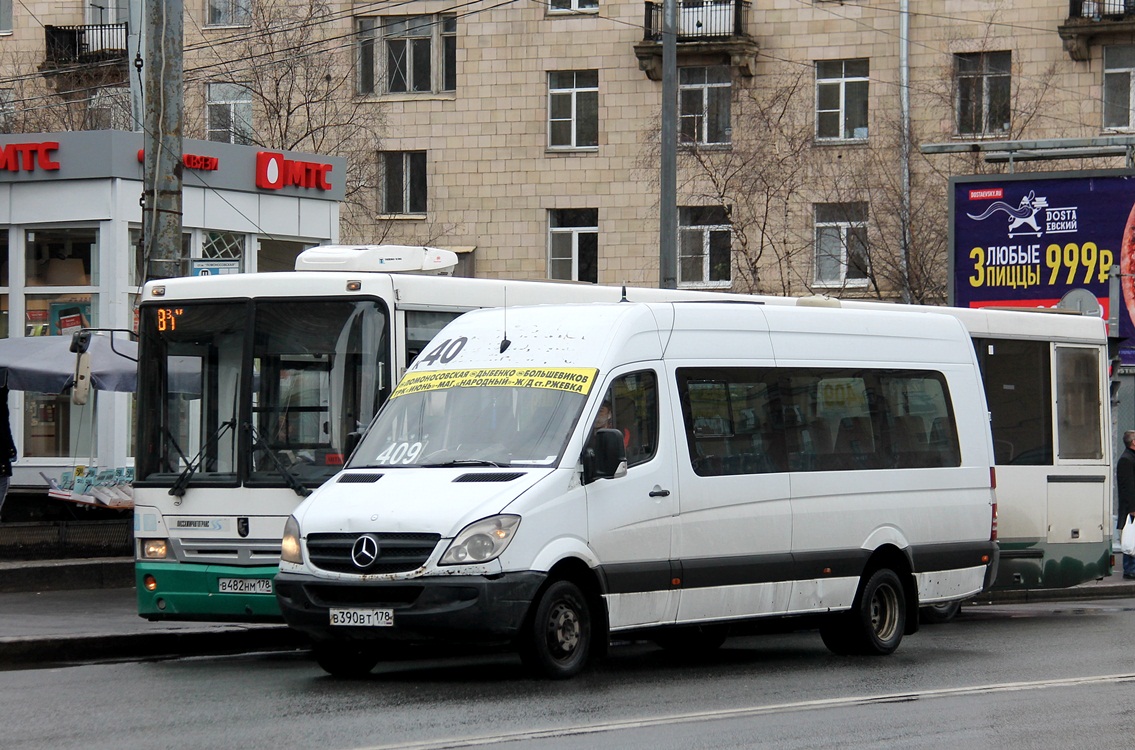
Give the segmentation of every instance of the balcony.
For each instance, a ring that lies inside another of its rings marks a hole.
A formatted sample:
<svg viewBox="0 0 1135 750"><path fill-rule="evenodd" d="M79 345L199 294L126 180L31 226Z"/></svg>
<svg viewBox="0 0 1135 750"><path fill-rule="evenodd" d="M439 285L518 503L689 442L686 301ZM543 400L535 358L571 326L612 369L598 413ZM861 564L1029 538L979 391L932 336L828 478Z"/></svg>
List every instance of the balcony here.
<svg viewBox="0 0 1135 750"><path fill-rule="evenodd" d="M743 75L752 77L759 45L746 31L750 3L744 0L675 0L678 4L677 53L683 64L709 64L726 60ZM661 80L662 52L663 3L645 1L644 39L634 46L640 67L651 80Z"/></svg>
<svg viewBox="0 0 1135 750"><path fill-rule="evenodd" d="M104 63L126 63L127 53L127 23L68 26L45 26L45 60L40 70L53 70L70 66L82 66Z"/></svg>
<svg viewBox="0 0 1135 750"><path fill-rule="evenodd" d="M1135 0L1069 0L1069 14L1064 24L1057 27L1065 50L1074 61L1085 61L1090 59L1090 46L1096 38L1129 38L1135 31Z"/></svg>

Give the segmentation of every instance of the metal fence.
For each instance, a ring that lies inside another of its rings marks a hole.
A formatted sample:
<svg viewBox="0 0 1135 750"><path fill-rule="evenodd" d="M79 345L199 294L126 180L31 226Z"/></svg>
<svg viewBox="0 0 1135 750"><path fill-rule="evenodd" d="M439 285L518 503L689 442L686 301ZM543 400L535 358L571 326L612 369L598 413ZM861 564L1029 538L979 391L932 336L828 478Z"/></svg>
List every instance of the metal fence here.
<svg viewBox="0 0 1135 750"><path fill-rule="evenodd" d="M0 561L59 559L128 556L133 556L133 518L84 521L66 520L43 522L10 522L0 523Z"/></svg>
<svg viewBox="0 0 1135 750"><path fill-rule="evenodd" d="M687 41L706 39L720 39L744 35L745 16L750 3L742 0L682 0L677 8L678 38ZM663 6L661 2L645 2L644 36L645 40L659 40L663 29Z"/></svg>
<svg viewBox="0 0 1135 750"><path fill-rule="evenodd" d="M1093 20L1120 20L1130 17L1135 17L1135 0L1070 0L1069 17Z"/></svg>

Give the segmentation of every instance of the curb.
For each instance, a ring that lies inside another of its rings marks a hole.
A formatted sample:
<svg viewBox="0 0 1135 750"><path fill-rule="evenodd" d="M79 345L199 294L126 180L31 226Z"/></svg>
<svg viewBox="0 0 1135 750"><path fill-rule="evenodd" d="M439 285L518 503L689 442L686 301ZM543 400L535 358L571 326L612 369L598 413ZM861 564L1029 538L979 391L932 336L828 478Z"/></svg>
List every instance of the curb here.
<svg viewBox="0 0 1135 750"><path fill-rule="evenodd" d="M6 562L0 562L0 593L88 589L131 588L134 586L134 558L95 558L90 559Z"/></svg>
<svg viewBox="0 0 1135 750"><path fill-rule="evenodd" d="M264 626L259 628L227 631L196 631L109 635L82 635L36 638L0 638L0 672L7 667L22 666L30 663L49 664L143 658L147 659L178 658L189 656L211 656L266 651L300 650L310 647L310 642L299 633L284 626Z"/></svg>

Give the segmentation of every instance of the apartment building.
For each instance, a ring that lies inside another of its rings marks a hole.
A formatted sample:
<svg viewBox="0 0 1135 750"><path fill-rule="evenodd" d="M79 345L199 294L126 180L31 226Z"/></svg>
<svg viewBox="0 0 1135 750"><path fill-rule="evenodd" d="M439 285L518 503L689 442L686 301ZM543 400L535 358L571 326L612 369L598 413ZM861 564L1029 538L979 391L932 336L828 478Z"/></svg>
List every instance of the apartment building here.
<svg viewBox="0 0 1135 750"><path fill-rule="evenodd" d="M184 0L185 136L344 156L350 173L339 229L342 241L426 243L458 250L467 274L656 285L659 273L659 138L662 83L662 0L573 0L354 2L275 0ZM945 302L948 272L947 181L950 175L1007 171L978 154L926 155L919 145L960 141L1079 138L1130 132L1135 104L1135 6L1124 0L918 0L685 0L678 8L678 286L770 293L821 293ZM8 131L129 127L127 77L137 75L125 44L131 4L0 0L0 82ZM1123 167L1122 158L1015 164L1016 171Z"/></svg>

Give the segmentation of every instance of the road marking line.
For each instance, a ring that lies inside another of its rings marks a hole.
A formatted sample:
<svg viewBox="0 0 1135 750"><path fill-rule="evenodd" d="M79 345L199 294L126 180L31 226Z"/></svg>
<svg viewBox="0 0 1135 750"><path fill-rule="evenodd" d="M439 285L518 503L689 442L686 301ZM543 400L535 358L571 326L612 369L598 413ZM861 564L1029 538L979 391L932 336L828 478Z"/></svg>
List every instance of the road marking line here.
<svg viewBox="0 0 1135 750"><path fill-rule="evenodd" d="M1121 674L1006 683L876 695L821 699L741 708L706 711L638 719L506 733L488 736L410 742L404 743L360 746L355 750L441 750L478 747L508 742L576 736L692 722L700 722L839 707L870 705L880 703L893 703L942 698L1099 684L1131 682L1135 681L1135 674Z"/></svg>

